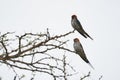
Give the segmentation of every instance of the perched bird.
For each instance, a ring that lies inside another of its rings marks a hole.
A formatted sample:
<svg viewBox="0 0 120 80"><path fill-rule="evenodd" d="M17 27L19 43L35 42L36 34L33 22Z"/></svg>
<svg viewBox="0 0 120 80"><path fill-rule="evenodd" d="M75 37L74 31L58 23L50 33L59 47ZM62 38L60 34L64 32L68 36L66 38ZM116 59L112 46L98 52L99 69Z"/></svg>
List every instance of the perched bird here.
<svg viewBox="0 0 120 80"><path fill-rule="evenodd" d="M72 15L71 19L71 23L72 27L76 30L83 36L86 38L88 37L92 40L94 39L87 34L89 33L86 33L81 24L77 18L77 16L76 15Z"/></svg>
<svg viewBox="0 0 120 80"><path fill-rule="evenodd" d="M87 63L94 69L94 68L91 64L87 58L82 46L82 45L77 37L76 39L75 37L74 41L74 45L73 43L74 49L76 53L77 54Z"/></svg>

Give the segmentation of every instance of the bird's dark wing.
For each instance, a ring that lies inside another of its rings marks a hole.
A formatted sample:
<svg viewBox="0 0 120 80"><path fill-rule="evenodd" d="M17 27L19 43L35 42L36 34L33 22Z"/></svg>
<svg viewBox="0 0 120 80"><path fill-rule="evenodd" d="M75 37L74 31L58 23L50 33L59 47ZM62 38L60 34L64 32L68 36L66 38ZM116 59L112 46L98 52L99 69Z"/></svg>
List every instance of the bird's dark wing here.
<svg viewBox="0 0 120 80"><path fill-rule="evenodd" d="M80 28L78 29L84 30L79 20L77 19L76 18L77 26Z"/></svg>
<svg viewBox="0 0 120 80"><path fill-rule="evenodd" d="M86 33L81 24L79 20L76 20L77 24L76 24L79 28L78 32L83 36L86 38L88 37L92 40L94 39L92 37L87 34L89 33Z"/></svg>
<svg viewBox="0 0 120 80"><path fill-rule="evenodd" d="M89 63L88 59L87 58L83 48L81 44L80 43L81 50L80 51L80 55L83 60L87 63Z"/></svg>
<svg viewBox="0 0 120 80"><path fill-rule="evenodd" d="M76 21L75 26L77 26L76 29L80 34L86 38L87 38L85 34L84 35L85 32L79 20L76 19L75 23Z"/></svg>

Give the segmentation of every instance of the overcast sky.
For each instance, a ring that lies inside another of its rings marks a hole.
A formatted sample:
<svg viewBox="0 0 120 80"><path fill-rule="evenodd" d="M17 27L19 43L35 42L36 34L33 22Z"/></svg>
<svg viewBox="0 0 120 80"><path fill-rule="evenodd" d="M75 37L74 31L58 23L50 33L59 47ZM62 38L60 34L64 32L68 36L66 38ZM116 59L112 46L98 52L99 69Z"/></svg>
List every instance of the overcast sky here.
<svg viewBox="0 0 120 80"><path fill-rule="evenodd" d="M78 32L76 32L69 37L69 48L73 50L73 39L76 37L80 38L85 51L90 61L95 68L94 72L93 70L92 72L94 76L90 80L95 80L94 77L95 76L100 77L98 76L103 75L103 79L101 80L120 80L120 41L120 0L0 0L0 32L4 33L9 31L10 32L15 31L17 35L22 33L29 32L45 32L47 27L48 28L49 28L52 35L58 34L62 34L73 30L71 26L71 15L76 14L77 16L84 28L87 33L94 38L94 40L86 39L81 36ZM71 56L67 56L74 62L70 62L74 65L80 65L76 68L80 68L78 69L81 70L81 64L83 69L89 68L89 66L84 63L85 62L80 63L82 60L77 55L73 54L69 55ZM3 76L3 80L10 80L12 74L7 68L0 66L0 76ZM82 73L84 73L85 75L84 69ZM86 70L89 71L89 69ZM7 75L2 75L5 74ZM7 76L9 77L4 77Z"/></svg>

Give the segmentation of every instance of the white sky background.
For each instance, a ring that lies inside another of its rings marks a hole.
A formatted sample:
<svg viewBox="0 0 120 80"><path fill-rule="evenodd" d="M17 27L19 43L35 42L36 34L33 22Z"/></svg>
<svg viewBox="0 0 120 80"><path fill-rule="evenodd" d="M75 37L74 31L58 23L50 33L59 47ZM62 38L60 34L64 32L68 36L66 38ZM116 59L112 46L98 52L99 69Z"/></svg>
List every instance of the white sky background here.
<svg viewBox="0 0 120 80"><path fill-rule="evenodd" d="M78 32L76 32L69 37L70 42L66 45L70 46L69 48L73 50L73 39L76 37L81 38L81 41L87 56L90 61L95 68L95 70L91 72L94 74L94 75L91 80L94 80L94 76L100 77L99 76L99 75L103 75L103 79L101 80L120 80L120 76L119 71L120 65L119 60L120 62L120 47L119 43L120 39L120 8L120 1L118 0L0 0L0 32L4 33L10 31L8 32L16 31L16 35L17 33L19 34L27 32L45 32L47 27L48 28L49 28L52 35L61 34L65 33L69 31L72 31L73 29L71 26L71 16L72 14L76 14L77 16L84 28L87 33L94 38L94 41L87 39L83 38ZM73 54L72 54L68 56L72 61L72 65L76 65L74 66L80 69L77 70L81 70L81 65L83 68L90 68L89 66L84 63L79 63L82 61L77 55ZM3 76L3 80L10 80L12 73L9 72L7 68L3 68L2 65L0 71L0 76ZM83 69L82 73L86 74ZM7 73L9 75L3 75Z"/></svg>

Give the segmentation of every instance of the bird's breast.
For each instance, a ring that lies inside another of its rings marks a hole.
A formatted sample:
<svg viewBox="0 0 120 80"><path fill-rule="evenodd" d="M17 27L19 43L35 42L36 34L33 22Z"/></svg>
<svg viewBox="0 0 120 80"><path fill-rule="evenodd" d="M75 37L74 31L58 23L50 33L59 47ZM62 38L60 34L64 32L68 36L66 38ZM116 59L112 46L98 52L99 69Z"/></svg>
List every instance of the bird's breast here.
<svg viewBox="0 0 120 80"><path fill-rule="evenodd" d="M78 51L82 49L79 44L80 43L74 43L74 47L75 51Z"/></svg>
<svg viewBox="0 0 120 80"><path fill-rule="evenodd" d="M71 22L72 27L77 30L79 30L79 25L78 25L76 20L74 18Z"/></svg>

